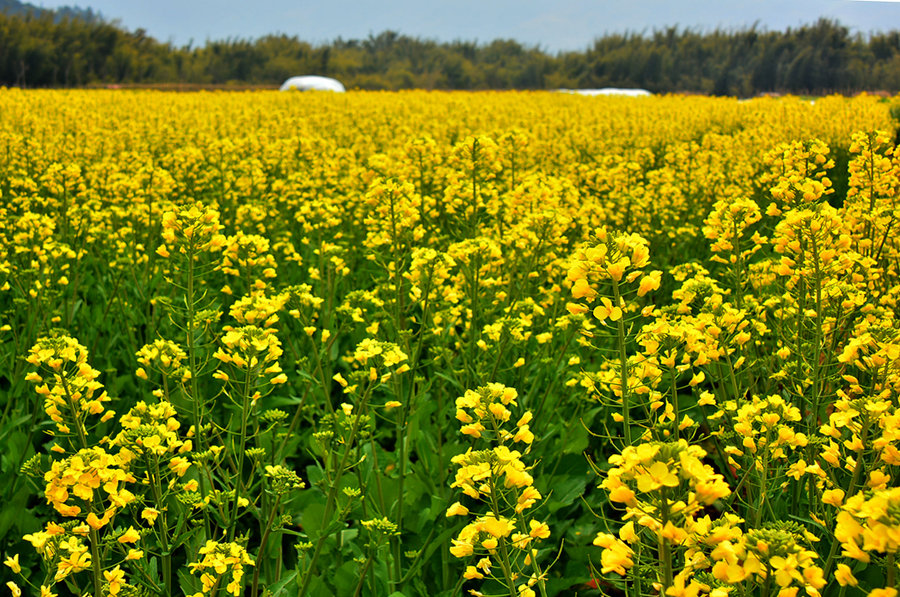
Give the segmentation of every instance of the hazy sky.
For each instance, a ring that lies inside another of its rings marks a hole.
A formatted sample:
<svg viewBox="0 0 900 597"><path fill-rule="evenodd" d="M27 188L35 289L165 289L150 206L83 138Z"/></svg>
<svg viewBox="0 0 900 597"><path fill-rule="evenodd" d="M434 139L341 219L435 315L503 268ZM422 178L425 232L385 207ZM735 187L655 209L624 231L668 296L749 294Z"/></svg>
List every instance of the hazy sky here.
<svg viewBox="0 0 900 597"><path fill-rule="evenodd" d="M181 46L191 42L196 46L211 40L231 38L251 39L271 33L285 33L316 44L339 38L358 39L390 29L411 36L445 41L460 40L487 42L497 38L514 39L550 52L585 49L595 38L611 32L646 32L672 25L700 30L745 28L757 23L760 29L779 30L811 23L822 17L836 19L856 33L900 28L900 0L410 0L31 0L46 9L68 4L93 8L109 19L116 19L130 31L140 27L159 40Z"/></svg>

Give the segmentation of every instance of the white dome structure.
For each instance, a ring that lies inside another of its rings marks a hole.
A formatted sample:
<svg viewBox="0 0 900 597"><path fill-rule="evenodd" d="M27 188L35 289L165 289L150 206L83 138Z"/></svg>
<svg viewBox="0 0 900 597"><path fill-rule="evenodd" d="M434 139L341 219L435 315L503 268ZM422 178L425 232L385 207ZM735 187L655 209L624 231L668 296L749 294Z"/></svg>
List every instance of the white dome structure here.
<svg viewBox="0 0 900 597"><path fill-rule="evenodd" d="M649 91L642 89L614 88L602 88L598 89L559 89L560 92L570 93L587 96L617 96L640 97L647 97L653 95Z"/></svg>
<svg viewBox="0 0 900 597"><path fill-rule="evenodd" d="M295 90L304 91L322 91L345 92L345 88L342 83L335 79L328 77L310 75L308 76L297 76L287 79L280 87L281 91Z"/></svg>

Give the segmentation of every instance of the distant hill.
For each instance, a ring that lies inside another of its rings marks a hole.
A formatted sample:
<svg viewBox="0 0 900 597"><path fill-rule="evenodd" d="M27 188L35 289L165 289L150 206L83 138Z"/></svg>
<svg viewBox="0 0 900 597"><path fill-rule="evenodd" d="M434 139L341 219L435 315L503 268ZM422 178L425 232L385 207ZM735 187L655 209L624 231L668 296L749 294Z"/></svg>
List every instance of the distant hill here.
<svg viewBox="0 0 900 597"><path fill-rule="evenodd" d="M66 19L79 19L91 23L103 20L102 15L98 12L93 11L91 8L81 8L77 6L63 6L57 9L45 9L26 2L21 2L18 0L0 0L0 13L4 13L12 15L34 14L35 15L50 14L54 15L56 21L60 21Z"/></svg>

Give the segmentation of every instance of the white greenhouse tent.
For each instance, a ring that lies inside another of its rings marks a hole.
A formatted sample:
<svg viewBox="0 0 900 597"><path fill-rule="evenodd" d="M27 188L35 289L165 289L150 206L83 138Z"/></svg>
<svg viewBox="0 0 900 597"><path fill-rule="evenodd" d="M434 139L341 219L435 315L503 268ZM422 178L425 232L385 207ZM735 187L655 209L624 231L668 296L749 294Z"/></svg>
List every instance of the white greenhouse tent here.
<svg viewBox="0 0 900 597"><path fill-rule="evenodd" d="M345 88L342 83L335 79L328 77L310 75L308 76L297 76L287 79L280 87L281 91L295 90L304 91L322 91L345 92Z"/></svg>
<svg viewBox="0 0 900 597"><path fill-rule="evenodd" d="M560 92L589 96L611 96L646 97L653 95L649 91L642 89L614 88L603 88L599 89L559 89Z"/></svg>

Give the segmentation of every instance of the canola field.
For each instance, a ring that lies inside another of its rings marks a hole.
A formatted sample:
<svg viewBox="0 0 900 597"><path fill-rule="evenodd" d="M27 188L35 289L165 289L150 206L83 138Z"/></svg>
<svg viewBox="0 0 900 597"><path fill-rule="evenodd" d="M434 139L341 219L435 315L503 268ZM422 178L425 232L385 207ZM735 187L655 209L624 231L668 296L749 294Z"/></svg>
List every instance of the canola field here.
<svg viewBox="0 0 900 597"><path fill-rule="evenodd" d="M594 98L548 93L191 93L0 90L0 558L0 583L12 596L495 596L896 597L900 582L900 326L895 315L900 294L900 160L890 100L862 97L728 99L696 97Z"/></svg>

